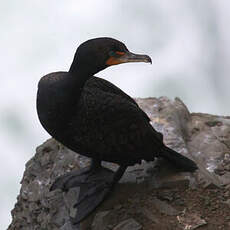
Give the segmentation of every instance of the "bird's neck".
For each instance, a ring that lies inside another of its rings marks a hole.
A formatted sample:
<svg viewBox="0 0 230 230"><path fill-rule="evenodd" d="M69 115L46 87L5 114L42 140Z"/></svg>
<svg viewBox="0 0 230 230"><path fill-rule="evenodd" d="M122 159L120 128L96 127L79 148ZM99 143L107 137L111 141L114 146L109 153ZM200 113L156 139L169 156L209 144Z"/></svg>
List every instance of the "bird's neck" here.
<svg viewBox="0 0 230 230"><path fill-rule="evenodd" d="M86 67L88 66L76 65L76 64L74 65L72 64L68 73L69 77L69 78L71 82L75 88L79 88L82 89L86 81L93 75L89 70L90 69Z"/></svg>

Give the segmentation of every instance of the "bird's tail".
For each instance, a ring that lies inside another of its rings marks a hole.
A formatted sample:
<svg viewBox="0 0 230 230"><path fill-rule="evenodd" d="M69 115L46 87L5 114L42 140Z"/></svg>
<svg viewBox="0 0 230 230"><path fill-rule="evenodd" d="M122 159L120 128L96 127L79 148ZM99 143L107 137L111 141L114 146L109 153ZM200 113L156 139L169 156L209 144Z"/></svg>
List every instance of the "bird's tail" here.
<svg viewBox="0 0 230 230"><path fill-rule="evenodd" d="M171 149L166 146L164 146L161 152L160 156L164 158L174 165L177 169L182 170L188 172L192 172L196 170L197 168L197 166L195 162L182 155L175 151Z"/></svg>

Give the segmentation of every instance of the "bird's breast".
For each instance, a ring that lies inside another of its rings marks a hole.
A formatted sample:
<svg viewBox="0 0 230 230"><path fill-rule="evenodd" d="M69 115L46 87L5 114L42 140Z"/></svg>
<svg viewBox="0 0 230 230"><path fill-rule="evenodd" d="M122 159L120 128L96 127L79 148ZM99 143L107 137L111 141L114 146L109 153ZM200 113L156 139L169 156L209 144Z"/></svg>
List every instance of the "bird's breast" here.
<svg viewBox="0 0 230 230"><path fill-rule="evenodd" d="M62 89L58 86L46 84L42 84L38 87L37 98L37 111L39 119L42 125L46 130L49 134L55 138L65 131L67 127L69 123L70 125L72 116L76 113L77 105L77 101L76 95L71 95L70 91L66 90L67 89Z"/></svg>

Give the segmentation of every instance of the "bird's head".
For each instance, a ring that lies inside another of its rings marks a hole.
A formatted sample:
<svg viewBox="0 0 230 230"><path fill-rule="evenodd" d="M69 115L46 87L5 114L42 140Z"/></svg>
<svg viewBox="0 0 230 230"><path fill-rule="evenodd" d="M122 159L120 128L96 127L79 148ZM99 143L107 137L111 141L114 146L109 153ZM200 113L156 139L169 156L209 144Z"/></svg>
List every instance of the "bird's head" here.
<svg viewBox="0 0 230 230"><path fill-rule="evenodd" d="M74 59L69 72L76 72L76 70L86 71L85 74L92 75L110 66L130 62L147 62L152 63L151 59L148 55L144 55L131 53L123 43L117 40L110 38L105 37L101 38L97 38L89 40L81 44L76 51Z"/></svg>

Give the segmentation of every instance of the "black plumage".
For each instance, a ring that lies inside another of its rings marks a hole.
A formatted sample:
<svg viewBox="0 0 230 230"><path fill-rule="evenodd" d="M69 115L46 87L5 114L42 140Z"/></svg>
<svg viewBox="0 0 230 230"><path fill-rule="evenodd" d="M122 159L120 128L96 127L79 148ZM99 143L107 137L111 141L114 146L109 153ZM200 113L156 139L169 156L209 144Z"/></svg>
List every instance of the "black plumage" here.
<svg viewBox="0 0 230 230"><path fill-rule="evenodd" d="M93 75L111 65L119 64L129 62L151 62L150 56L144 55L139 55L131 53L123 43L111 38L98 38L84 42L77 50L73 62L68 72L57 72L46 75L40 81L38 86L37 103L37 111L41 123L50 135L67 147L81 154L89 157L93 159L91 167L82 171L65 175L59 178L53 185L51 189L61 188L67 190L71 187L78 186L81 188L80 197L77 204L79 210L74 222L77 223L87 216L92 210L102 202L112 187L120 178L127 167L136 163L140 163L142 159L149 161L157 157L164 157L170 161L177 167L186 171L193 171L197 168L194 162L188 159L176 152L166 147L163 143L162 134L154 130L149 122L150 120L144 111L142 111L134 100L120 89L111 83ZM101 161L107 161L116 163L120 165L118 172L114 173L107 169L101 167Z"/></svg>

